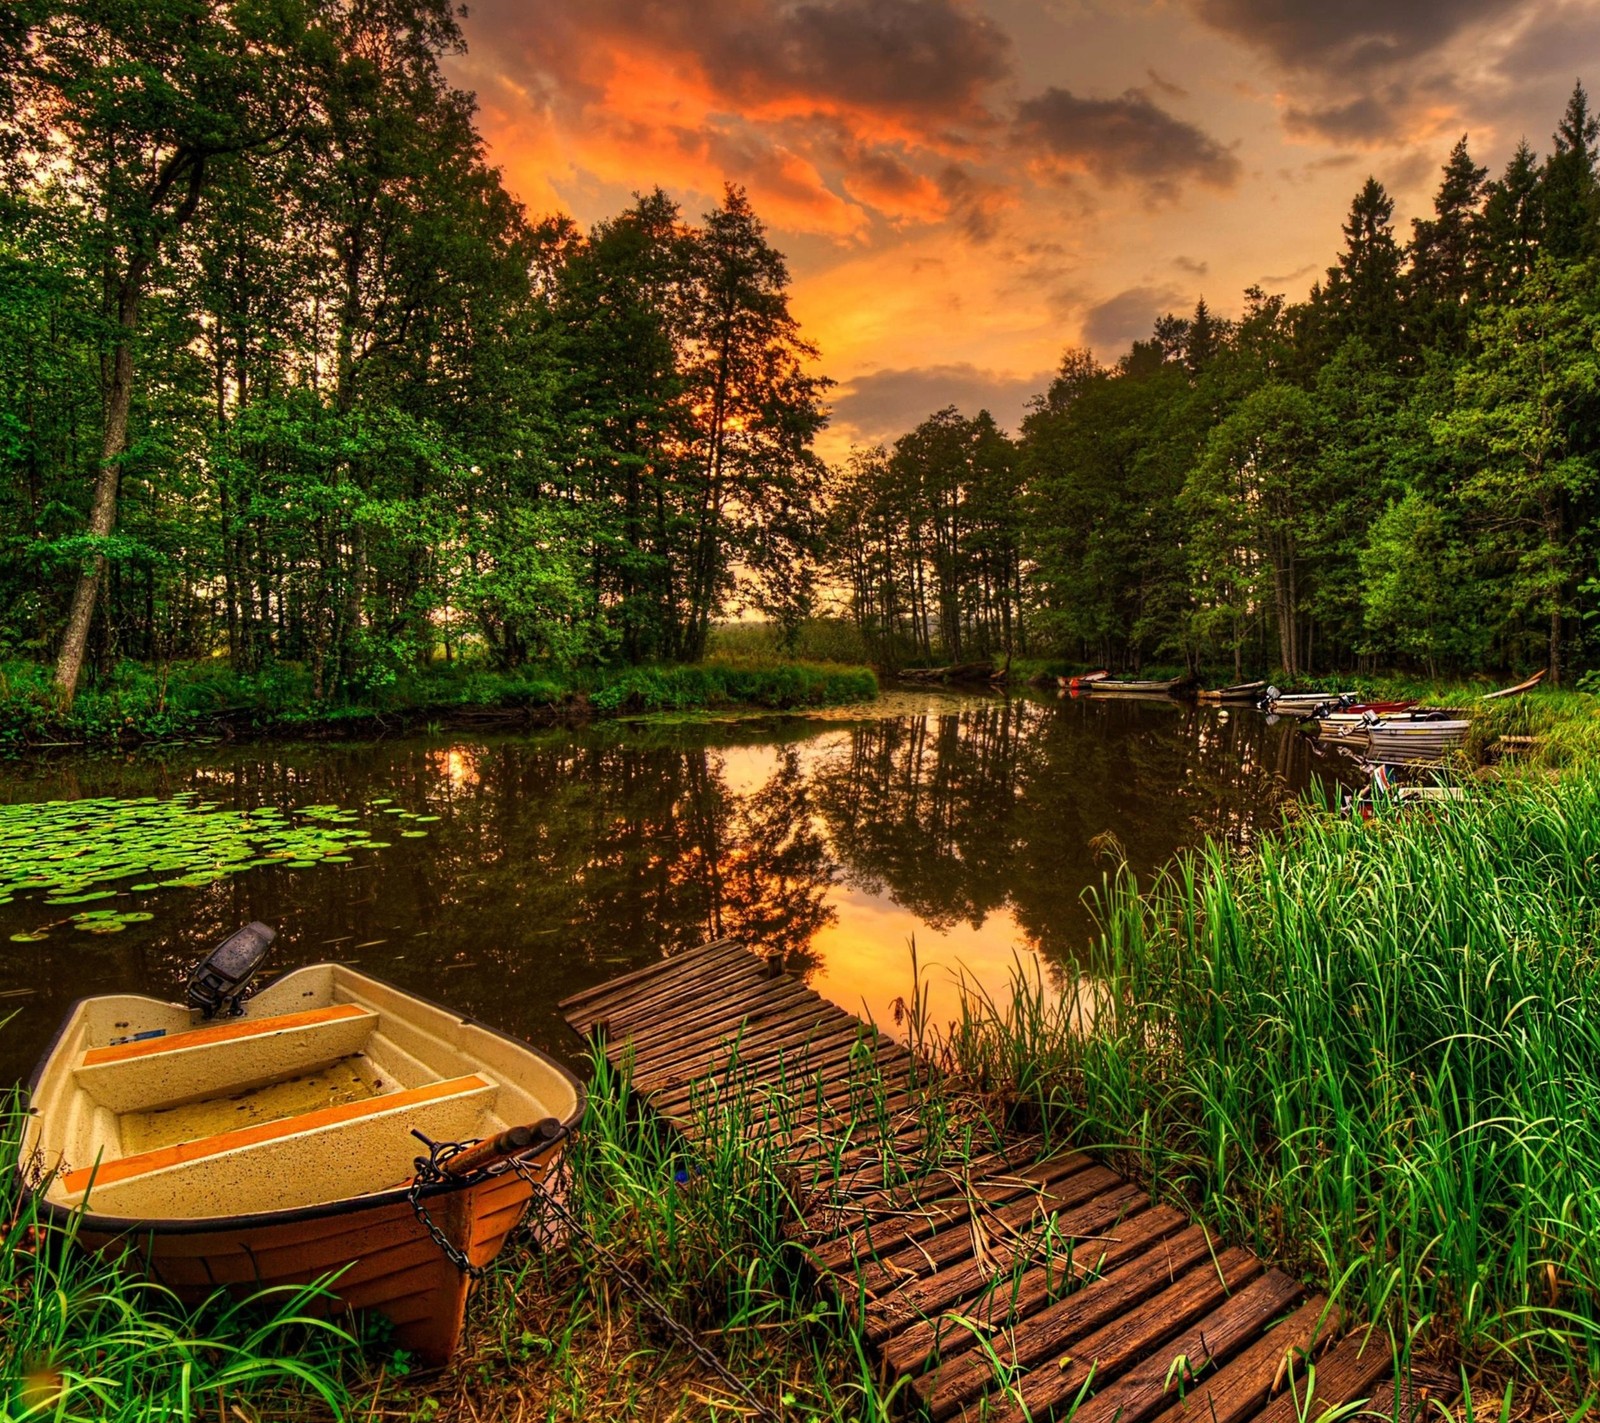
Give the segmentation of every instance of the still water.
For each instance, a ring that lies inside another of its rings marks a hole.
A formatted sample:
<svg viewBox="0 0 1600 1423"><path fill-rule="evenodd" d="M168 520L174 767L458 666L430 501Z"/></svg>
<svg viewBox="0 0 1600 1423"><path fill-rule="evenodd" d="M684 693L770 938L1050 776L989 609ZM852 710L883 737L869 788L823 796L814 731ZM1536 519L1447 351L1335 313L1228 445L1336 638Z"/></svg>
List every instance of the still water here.
<svg viewBox="0 0 1600 1423"><path fill-rule="evenodd" d="M1086 895L1121 856L1143 873L1209 834L1243 841L1278 822L1284 798L1341 773L1288 723L1170 702L894 693L872 707L808 717L604 725L521 734L460 734L323 745L271 743L0 766L0 801L196 793L236 809L339 803L383 831L377 799L432 817L428 835L309 869L258 867L203 889L162 889L114 901L154 916L110 937L59 929L38 944L8 942L59 914L24 896L0 908L0 1017L0 1082L25 1077L72 1000L84 994L129 991L180 998L184 969L216 940L251 918L278 928L277 968L335 957L524 1037L573 1062L580 1049L554 1011L561 997L716 935L733 935L787 958L824 995L893 1029L896 1000L910 993L913 936L936 1016L950 1015L957 970L1000 989L1018 960L1053 977L1086 958L1094 925Z"/></svg>

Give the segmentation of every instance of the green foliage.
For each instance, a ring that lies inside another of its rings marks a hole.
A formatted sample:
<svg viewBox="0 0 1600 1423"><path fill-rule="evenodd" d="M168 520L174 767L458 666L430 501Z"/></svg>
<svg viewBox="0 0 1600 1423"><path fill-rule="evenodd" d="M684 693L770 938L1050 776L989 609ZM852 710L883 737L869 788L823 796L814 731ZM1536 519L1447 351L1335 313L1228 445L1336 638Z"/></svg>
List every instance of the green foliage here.
<svg viewBox="0 0 1600 1423"><path fill-rule="evenodd" d="M607 711L648 712L741 706L787 709L868 701L877 696L877 680L868 669L794 662L771 665L711 661L701 664L659 668L646 667L627 669L610 676L591 694L592 705Z"/></svg>
<svg viewBox="0 0 1600 1423"><path fill-rule="evenodd" d="M885 450L857 450L836 478L832 556L864 638L879 661L958 659L969 640L1075 666L1143 669L1156 659L1296 680L1385 664L1437 673L1546 664L1554 681L1591 658L1595 586L1583 578L1600 553L1600 308L1594 296L1600 234L1596 123L1578 86L1543 164L1524 144L1495 182L1472 158L1465 137L1450 150L1432 208L1403 245L1393 228L1393 200L1374 178L1357 191L1342 229L1343 249L1304 303L1250 288L1238 320L1220 319L1203 298L1188 317L1166 315L1112 367L1073 349L996 466L1006 478L979 477L976 423L942 410ZM993 567L967 558L963 532L983 507L993 519L977 543L999 556Z"/></svg>
<svg viewBox="0 0 1600 1423"><path fill-rule="evenodd" d="M0 1300L0 1413L11 1423L179 1423L220 1405L257 1411L289 1403L299 1412L314 1401L337 1413L349 1402L343 1369L355 1343L343 1329L313 1316L324 1294L317 1286L266 1291L237 1301L221 1293L194 1311L114 1257L92 1254L76 1245L76 1224L40 1218L35 1200L21 1196L17 1158L23 1114L12 1098L0 1123Z"/></svg>
<svg viewBox="0 0 1600 1423"><path fill-rule="evenodd" d="M1600 763L1590 758L1555 785L1538 776L1474 788L1467 803L1368 824L1311 808L1248 858L1218 844L1182 859L1141 891L1125 878L1109 888L1099 906L1103 932L1076 995L1057 1005L1039 984L1019 983L1015 1003L974 1004L949 1045L968 1073L1007 1085L1073 1140L1125 1152L1143 1173L1187 1197L1234 1235L1341 1288L1343 1302L1392 1325L1394 1338L1459 1346L1471 1364L1568 1381L1578 1397L1600 1376L1600 1332L1591 1303L1600 1280L1600 1222L1591 1183L1600 1166L1600 959L1600 901L1590 866L1600 847ZM1495 715L1548 717L1555 699L1537 697ZM1571 719L1576 698L1555 709Z"/></svg>

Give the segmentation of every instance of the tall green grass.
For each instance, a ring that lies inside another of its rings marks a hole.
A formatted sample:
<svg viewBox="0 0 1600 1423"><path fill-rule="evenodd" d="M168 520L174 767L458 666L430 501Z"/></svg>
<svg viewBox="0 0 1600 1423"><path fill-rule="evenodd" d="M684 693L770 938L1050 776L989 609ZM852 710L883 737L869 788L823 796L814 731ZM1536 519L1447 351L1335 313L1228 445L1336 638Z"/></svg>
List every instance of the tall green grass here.
<svg viewBox="0 0 1600 1423"><path fill-rule="evenodd" d="M1481 801L1369 824L1319 813L1300 816L1246 856L1215 845L1180 859L1148 887L1114 880L1100 894L1101 940L1066 997L1020 977L1009 1002L972 997L942 1045L959 1070L1078 1143L1107 1149L1261 1251L1342 1288L1343 1303L1391 1326L1397 1338L1461 1352L1471 1364L1536 1377L1570 1399L1600 1382L1600 773L1593 766L1554 785L1533 776L1486 790Z"/></svg>
<svg viewBox="0 0 1600 1423"><path fill-rule="evenodd" d="M172 1423L190 1419L259 1417L266 1409L281 1417L341 1414L348 1399L341 1372L354 1340L340 1328L311 1314L322 1293L316 1287L262 1292L242 1301L220 1294L199 1309L185 1309L169 1292L109 1259L78 1248L74 1228L45 1222L19 1186L16 1164L22 1117L13 1100L0 1118L0 1417L11 1423Z"/></svg>

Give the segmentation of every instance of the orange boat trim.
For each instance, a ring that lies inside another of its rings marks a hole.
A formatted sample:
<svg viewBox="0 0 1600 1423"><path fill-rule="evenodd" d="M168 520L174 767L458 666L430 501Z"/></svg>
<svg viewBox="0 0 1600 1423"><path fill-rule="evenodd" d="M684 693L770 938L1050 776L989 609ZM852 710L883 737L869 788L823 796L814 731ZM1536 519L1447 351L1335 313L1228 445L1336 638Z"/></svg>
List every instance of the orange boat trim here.
<svg viewBox="0 0 1600 1423"><path fill-rule="evenodd" d="M394 1109L409 1107L494 1085L477 1073L416 1088L326 1108L125 1157L69 1172L62 1179L63 1188L74 1195L86 1190L92 1182L102 1185L273 1140L340 1124Z"/></svg>
<svg viewBox="0 0 1600 1423"><path fill-rule="evenodd" d="M369 1011L355 1004L346 1003L258 1020L230 1022L173 1034L87 1050L82 1065L91 1066L124 1061L181 1048L197 1047L363 1016Z"/></svg>

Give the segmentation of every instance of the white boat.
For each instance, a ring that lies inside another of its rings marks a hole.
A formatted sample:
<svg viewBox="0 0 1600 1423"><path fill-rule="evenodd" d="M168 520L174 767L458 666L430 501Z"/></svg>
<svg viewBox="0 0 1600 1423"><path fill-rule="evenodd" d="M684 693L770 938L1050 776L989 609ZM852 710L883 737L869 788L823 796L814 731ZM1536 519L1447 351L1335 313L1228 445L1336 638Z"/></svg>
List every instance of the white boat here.
<svg viewBox="0 0 1600 1423"><path fill-rule="evenodd" d="M395 1322L397 1341L435 1363L449 1357L459 1337L470 1278L461 1265L485 1266L521 1218L539 1179L584 1109L584 1088L565 1067L528 1045L340 964L322 963L290 971L245 1000L241 989L274 936L265 925L251 925L228 940L196 971L187 1005L127 993L88 998L74 1005L33 1077L19 1168L44 1217L73 1223L79 1241L93 1248L131 1247L154 1278L193 1303L224 1285L246 1291L337 1276L333 1298L345 1308L377 1310ZM418 1132L432 1142L470 1144L435 1170ZM418 1205L453 1246L453 1258L425 1228Z"/></svg>

